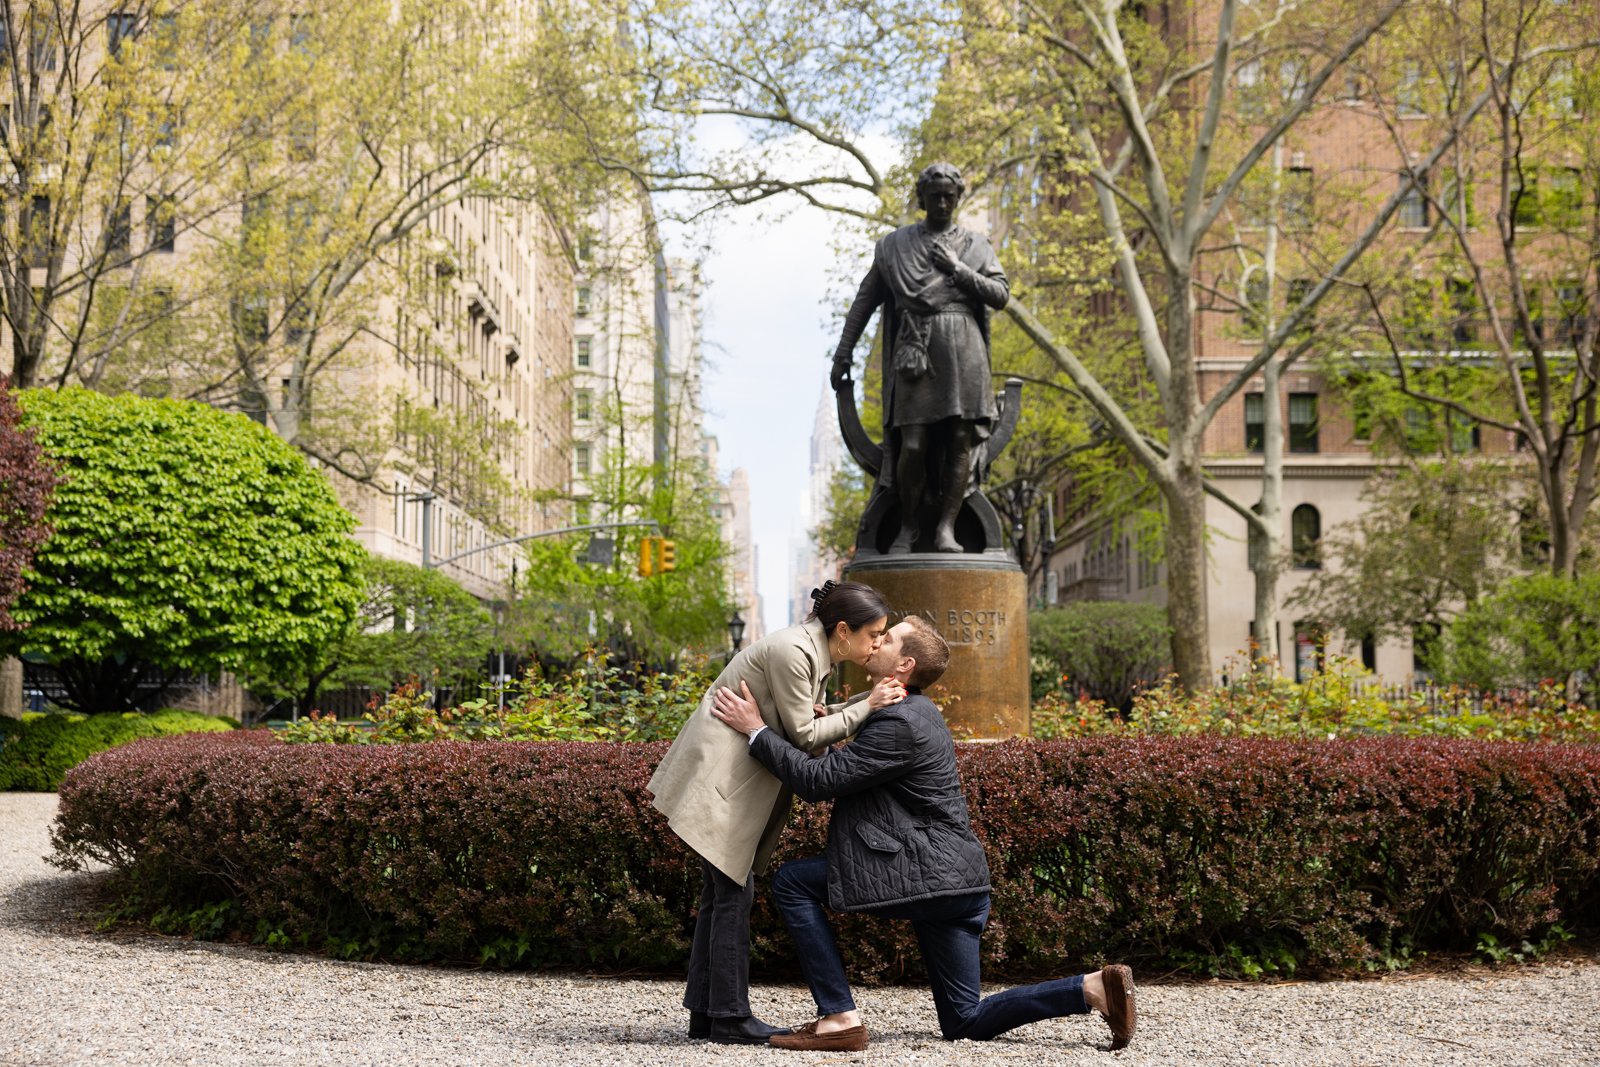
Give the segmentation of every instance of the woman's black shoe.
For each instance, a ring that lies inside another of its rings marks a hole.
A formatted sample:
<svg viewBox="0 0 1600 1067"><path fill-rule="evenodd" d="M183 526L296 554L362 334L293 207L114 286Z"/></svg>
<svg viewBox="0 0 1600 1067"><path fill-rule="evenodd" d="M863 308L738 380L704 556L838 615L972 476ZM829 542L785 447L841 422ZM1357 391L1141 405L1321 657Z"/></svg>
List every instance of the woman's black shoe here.
<svg viewBox="0 0 1600 1067"><path fill-rule="evenodd" d="M692 1039L705 1039L711 1037L712 1022L711 1017L705 1013L691 1010L688 1035Z"/></svg>
<svg viewBox="0 0 1600 1067"><path fill-rule="evenodd" d="M774 1027L752 1016L735 1018L712 1018L710 1030L710 1040L717 1044L766 1045L771 1036L791 1033L788 1028Z"/></svg>

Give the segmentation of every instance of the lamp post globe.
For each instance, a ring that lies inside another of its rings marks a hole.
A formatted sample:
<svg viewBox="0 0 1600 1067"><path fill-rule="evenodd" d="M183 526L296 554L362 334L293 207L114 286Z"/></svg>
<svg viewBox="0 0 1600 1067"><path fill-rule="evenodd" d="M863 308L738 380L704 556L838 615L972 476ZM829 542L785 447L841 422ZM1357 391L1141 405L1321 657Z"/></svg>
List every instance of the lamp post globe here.
<svg viewBox="0 0 1600 1067"><path fill-rule="evenodd" d="M746 623L737 610L728 622L727 626L733 650L736 654L742 646L743 639Z"/></svg>

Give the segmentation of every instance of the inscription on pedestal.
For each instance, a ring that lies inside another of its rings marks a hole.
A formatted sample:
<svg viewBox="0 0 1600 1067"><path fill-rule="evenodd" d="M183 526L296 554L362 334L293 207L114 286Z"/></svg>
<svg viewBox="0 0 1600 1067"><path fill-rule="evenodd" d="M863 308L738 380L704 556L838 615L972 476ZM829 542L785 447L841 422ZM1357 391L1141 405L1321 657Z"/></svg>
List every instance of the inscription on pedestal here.
<svg viewBox="0 0 1600 1067"><path fill-rule="evenodd" d="M975 608L971 609L947 608L941 611L930 608L912 610L892 610L891 615L896 622L913 614L919 615L933 625L941 634L949 645L995 645L1004 639L1003 635L1007 620L1007 613L1003 610Z"/></svg>

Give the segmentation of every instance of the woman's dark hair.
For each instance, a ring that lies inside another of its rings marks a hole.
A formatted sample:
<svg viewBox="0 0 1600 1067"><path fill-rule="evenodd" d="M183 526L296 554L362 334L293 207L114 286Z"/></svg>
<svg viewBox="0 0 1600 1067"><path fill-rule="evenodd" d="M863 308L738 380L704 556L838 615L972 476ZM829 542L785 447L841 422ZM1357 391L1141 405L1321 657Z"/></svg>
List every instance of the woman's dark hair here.
<svg viewBox="0 0 1600 1067"><path fill-rule="evenodd" d="M821 588L812 590L813 610L809 618L818 618L830 633L834 631L838 623L843 620L853 632L868 623L887 616L888 608L881 595L876 589L862 583L826 581Z"/></svg>

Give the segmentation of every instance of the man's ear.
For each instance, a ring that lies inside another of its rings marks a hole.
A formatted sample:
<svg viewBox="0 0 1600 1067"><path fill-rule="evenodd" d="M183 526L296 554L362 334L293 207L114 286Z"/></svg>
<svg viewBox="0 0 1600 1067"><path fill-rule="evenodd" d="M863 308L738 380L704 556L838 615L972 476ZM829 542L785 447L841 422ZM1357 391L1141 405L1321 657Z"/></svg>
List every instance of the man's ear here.
<svg viewBox="0 0 1600 1067"><path fill-rule="evenodd" d="M897 661L895 673L908 676L915 671L916 660L913 656L903 656Z"/></svg>

